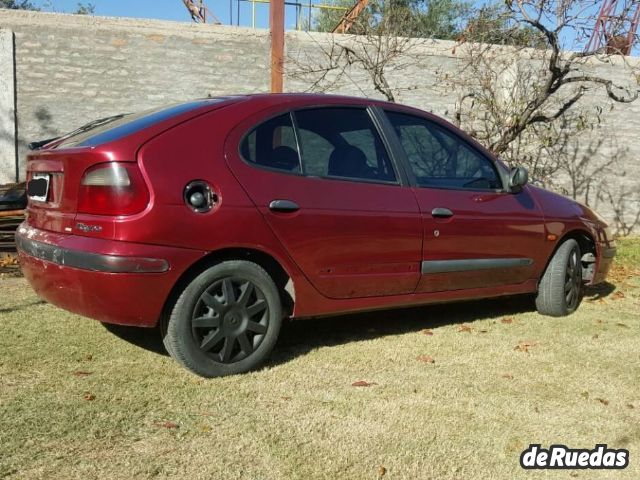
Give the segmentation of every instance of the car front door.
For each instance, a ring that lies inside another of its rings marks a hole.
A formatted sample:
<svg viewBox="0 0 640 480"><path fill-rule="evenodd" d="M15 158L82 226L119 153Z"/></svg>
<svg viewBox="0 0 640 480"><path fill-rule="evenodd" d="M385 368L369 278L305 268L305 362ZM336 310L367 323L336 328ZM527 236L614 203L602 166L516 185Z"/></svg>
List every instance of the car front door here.
<svg viewBox="0 0 640 480"><path fill-rule="evenodd" d="M518 193L508 192L498 165L478 147L447 125L434 119L399 111L387 110L386 117L399 142L397 144L404 157L404 163L409 171L422 216L424 232L424 239L421 270L423 275L416 292L429 292L466 289L518 284L533 278L540 269L539 263L545 261L542 247L545 234L543 216L526 188Z"/></svg>
<svg viewBox="0 0 640 480"><path fill-rule="evenodd" d="M422 229L420 211L411 188L402 182L368 108L351 106L307 108L284 112L267 112L246 121L232 132L227 141L226 154L230 167L287 251L318 291L329 298L348 298L413 293L419 281L422 244Z"/></svg>

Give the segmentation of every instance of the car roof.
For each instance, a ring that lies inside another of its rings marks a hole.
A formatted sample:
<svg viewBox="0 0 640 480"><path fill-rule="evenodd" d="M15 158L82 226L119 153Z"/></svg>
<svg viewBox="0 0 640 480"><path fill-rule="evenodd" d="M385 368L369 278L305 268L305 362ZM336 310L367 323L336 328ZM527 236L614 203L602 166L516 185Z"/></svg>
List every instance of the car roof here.
<svg viewBox="0 0 640 480"><path fill-rule="evenodd" d="M353 104L370 105L374 104L383 106L396 105L394 103L373 98L321 93L258 93L240 96L246 100L255 103L262 103L266 104L279 103L287 103L291 102L317 104L328 103L332 104L336 103Z"/></svg>

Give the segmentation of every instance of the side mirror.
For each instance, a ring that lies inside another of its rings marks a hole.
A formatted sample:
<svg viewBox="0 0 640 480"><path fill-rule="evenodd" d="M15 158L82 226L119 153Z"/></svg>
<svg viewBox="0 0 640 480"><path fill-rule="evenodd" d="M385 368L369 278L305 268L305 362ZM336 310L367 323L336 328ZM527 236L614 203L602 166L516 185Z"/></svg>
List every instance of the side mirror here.
<svg viewBox="0 0 640 480"><path fill-rule="evenodd" d="M526 168L518 166L511 169L509 177L509 188L511 192L516 193L520 192L525 185L527 184L528 180L528 172Z"/></svg>

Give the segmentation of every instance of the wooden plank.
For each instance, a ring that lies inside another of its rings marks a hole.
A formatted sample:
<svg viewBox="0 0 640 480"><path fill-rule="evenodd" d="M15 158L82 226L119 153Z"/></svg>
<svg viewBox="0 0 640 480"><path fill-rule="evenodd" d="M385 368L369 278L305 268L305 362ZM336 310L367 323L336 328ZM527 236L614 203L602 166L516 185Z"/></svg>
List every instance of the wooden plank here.
<svg viewBox="0 0 640 480"><path fill-rule="evenodd" d="M24 217L25 213L25 210L9 210L7 211L0 211L0 218L5 217Z"/></svg>

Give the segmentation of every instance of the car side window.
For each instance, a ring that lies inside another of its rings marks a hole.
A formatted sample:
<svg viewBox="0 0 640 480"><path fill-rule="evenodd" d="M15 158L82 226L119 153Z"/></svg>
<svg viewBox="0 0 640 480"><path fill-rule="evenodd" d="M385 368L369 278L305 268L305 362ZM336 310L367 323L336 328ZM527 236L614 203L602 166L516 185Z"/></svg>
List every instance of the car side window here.
<svg viewBox="0 0 640 480"><path fill-rule="evenodd" d="M393 167L383 143L366 109L360 108L329 107L327 108L306 109L294 112L300 145L303 169L306 174L315 176L343 178L385 182L396 182L396 176Z"/></svg>
<svg viewBox="0 0 640 480"><path fill-rule="evenodd" d="M253 129L241 142L240 151L243 158L250 163L269 168L295 173L301 173L299 154L294 130L291 115L287 113L266 121Z"/></svg>
<svg viewBox="0 0 640 480"><path fill-rule="evenodd" d="M461 138L434 123L422 118L402 113L386 111L386 113L401 143L419 186L479 190L502 188L502 184L493 162L471 147Z"/></svg>

